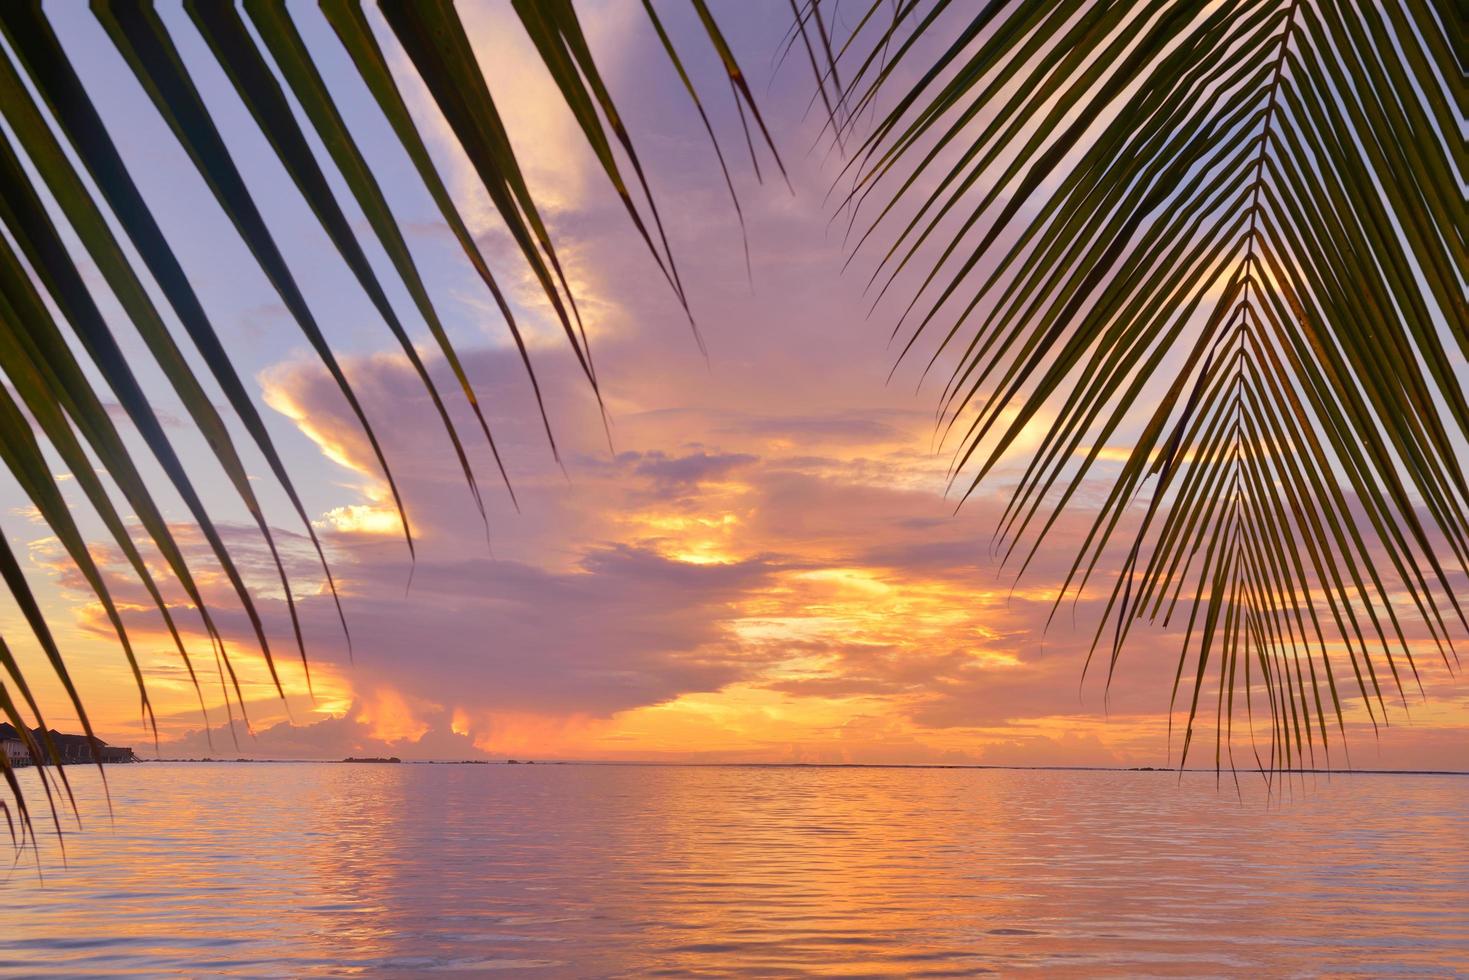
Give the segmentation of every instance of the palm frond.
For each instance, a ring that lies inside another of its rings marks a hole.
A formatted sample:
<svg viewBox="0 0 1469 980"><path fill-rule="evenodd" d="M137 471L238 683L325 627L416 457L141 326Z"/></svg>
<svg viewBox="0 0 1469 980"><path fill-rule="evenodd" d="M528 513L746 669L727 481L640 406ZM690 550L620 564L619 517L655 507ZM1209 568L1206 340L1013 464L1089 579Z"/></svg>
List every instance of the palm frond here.
<svg viewBox="0 0 1469 980"><path fill-rule="evenodd" d="M905 304L896 332L906 358L928 343L927 369L952 364L938 419L942 434L955 440L954 479L962 500L990 479L1027 427L1045 430L1010 491L997 528L1004 558L1022 574L1089 480L1111 484L1057 597L1090 598L1089 582L1113 572L1091 649L1105 652L1108 683L1136 623L1187 621L1174 693L1188 701L1179 764L1187 763L1204 697L1214 691L1216 765L1231 763L1236 706L1272 718L1269 748L1255 755L1267 769L1321 765L1347 730L1345 701L1356 698L1374 726L1387 722L1389 700L1422 693L1419 661L1426 646L1453 671L1469 562L1469 406L1466 402L1465 93L1460 13L1417 1L1273 0L954 4L941 1L872 5L844 46L849 114L838 130L852 148L846 204L858 247L873 257L872 289ZM852 119L880 104L887 107L861 138ZM1110 470L1102 451L1120 442L1126 461Z"/></svg>
<svg viewBox="0 0 1469 980"><path fill-rule="evenodd" d="M241 685L195 575L105 407L104 390L91 380L93 368L118 400L204 537L248 617L278 693L284 695L264 623L236 561L67 243L69 230L105 281L267 543L289 609L297 651L311 681L294 593L269 523L223 415L206 393L146 286L154 283L292 506L320 561L345 633L348 626L317 531L234 362L38 1L0 4L0 108L7 128L0 136L0 365L0 456L100 601L133 672L145 718L154 723L143 672L104 578L46 464L42 440L67 464L90 505L159 611L205 709L198 671L169 607L91 459L113 480L150 541L198 611L218 667L226 711L247 721ZM418 376L439 415L479 514L486 512L465 442L349 220L306 133L314 131L467 399L512 501L514 492L482 408L410 252L387 197L344 120L291 12L274 0L225 3L186 1L185 12L327 236ZM96 0L91 9L357 416L398 510L410 555L415 543L390 461L276 239L163 19L148 0ZM590 385L598 388L587 337L566 275L458 15L447 0L383 0L382 17L440 108L555 314ZM518 21L556 82L589 145L683 309L690 308L642 166L569 1L516 4ZM323 0L322 13L455 238L502 312L533 388L551 452L557 447L528 350L512 309L436 170L367 14L356 0ZM37 758L60 762L37 700L18 660L0 643L0 714L20 731ZM89 736L92 725L49 625L13 553L0 541L0 572ZM760 118L731 53L707 9L695 5L712 45L751 113ZM30 811L5 758L0 760L16 809L22 836L31 832ZM649 7L648 13L673 67L704 115L675 47ZM67 783L60 767L41 776L47 796ZM78 361L65 328L78 340L90 366ZM636 178L636 199L623 175L629 166ZM121 228L137 264L112 229Z"/></svg>

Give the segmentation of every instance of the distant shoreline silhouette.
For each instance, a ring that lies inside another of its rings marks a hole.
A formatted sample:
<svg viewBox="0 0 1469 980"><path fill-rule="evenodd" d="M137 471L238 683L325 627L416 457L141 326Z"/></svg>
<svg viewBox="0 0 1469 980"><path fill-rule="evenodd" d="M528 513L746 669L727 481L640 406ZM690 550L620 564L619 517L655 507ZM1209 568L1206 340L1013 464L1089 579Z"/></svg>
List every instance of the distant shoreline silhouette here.
<svg viewBox="0 0 1469 980"><path fill-rule="evenodd" d="M1160 766L1007 765L993 764L742 762L668 762L644 760L624 761L596 760L547 760L538 764L545 766L693 768L842 769L951 770L1165 773L1228 773L1232 770L1192 767L1182 769ZM311 759L191 758L165 758L151 759L140 757L136 761L143 763L224 763L287 764L400 763L404 765L482 765L486 766L537 765L533 760L445 760L382 758ZM1469 770L1397 769L1364 769L1291 768L1268 770L1273 773L1292 775L1390 775L1469 776ZM1233 770L1242 774L1256 770L1242 768Z"/></svg>

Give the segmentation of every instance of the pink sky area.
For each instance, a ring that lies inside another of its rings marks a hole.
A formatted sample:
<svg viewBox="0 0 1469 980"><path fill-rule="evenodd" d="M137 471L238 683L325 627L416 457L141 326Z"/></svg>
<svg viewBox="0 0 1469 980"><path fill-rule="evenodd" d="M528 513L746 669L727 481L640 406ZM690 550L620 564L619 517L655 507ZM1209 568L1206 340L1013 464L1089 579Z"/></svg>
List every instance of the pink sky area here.
<svg viewBox="0 0 1469 980"><path fill-rule="evenodd" d="M651 34L631 4L589 5L589 30L646 157L708 354L708 361L533 57L489 8L465 13L493 87L501 97L582 305L607 408L606 427L552 320L521 273L470 172L405 74L451 187L525 314L565 469L553 460L505 327L380 125L365 139L486 408L521 505L516 512L446 366L423 350L467 443L488 506L489 538L421 385L361 297L325 299L351 375L402 485L419 555L411 562L371 453L342 399L240 251L181 155L162 149L152 197L167 179L200 207L171 226L222 244L187 254L203 295L243 352L328 547L353 637L351 656L302 530L276 511L303 614L314 693L309 694L261 541L242 519L224 520L265 610L288 698L280 700L223 583L205 575L245 690L253 736L237 716L232 736L206 641L194 635L209 721L146 597L105 546L158 713L162 756L502 758L692 761L1165 765L1177 759L1178 731L1169 739L1169 695L1183 634L1179 625L1136 630L1108 689L1103 661L1083 678L1083 664L1112 575L1101 574L1046 627L1059 584L1094 513L1086 494L1049 536L1019 583L991 535L1026 446L957 511L946 484L953 446L936 446L934 414L946 370L917 387L930 347L886 379L898 351L887 342L901 304L868 314L870 261L841 269L848 254L825 193L840 168L802 118L811 83L787 64L764 95L796 192L737 167L754 268L747 281L736 222L701 128L661 70ZM25 549L103 738L153 753L128 671L105 619L43 524L12 517L6 529ZM1469 690L1430 653L1422 658L1427 699L1398 703L1378 736L1355 707L1348 716L1350 763L1363 768L1465 768L1469 734ZM322 275L302 278L322 296L354 289L290 190L278 189L280 220L298 222L299 257ZM734 24L742 55L763 85L777 29ZM240 151L268 183L274 166L249 135ZM730 106L716 120L731 149L742 151ZM55 726L74 724L62 699L47 689ZM77 18L67 44L88 45L96 29ZM1213 765L1212 716L1199 754L1191 763ZM121 85L114 97L148 113L141 93ZM1235 762L1253 766L1248 738L1236 732ZM18 613L5 608L6 637L22 635ZM123 150L150 154L144 131ZM199 537L179 525L208 569Z"/></svg>

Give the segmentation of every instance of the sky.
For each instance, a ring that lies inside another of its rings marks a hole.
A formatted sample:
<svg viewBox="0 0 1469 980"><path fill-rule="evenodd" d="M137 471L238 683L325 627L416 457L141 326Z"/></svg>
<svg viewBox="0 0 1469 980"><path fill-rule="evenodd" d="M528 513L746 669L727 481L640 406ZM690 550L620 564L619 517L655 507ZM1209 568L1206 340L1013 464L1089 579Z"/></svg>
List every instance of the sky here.
<svg viewBox="0 0 1469 980"><path fill-rule="evenodd" d="M374 11L374 23L442 173L527 329L561 456L553 458L506 327L314 7L292 9L378 176L484 405L520 505L513 506L465 402L357 210L346 207L463 433L487 507L483 523L419 380L295 191L184 15L169 7L165 17L374 425L402 489L418 552L411 558L373 455L340 394L100 28L80 4L47 10L264 413L329 553L352 639L349 647L307 541L258 457L250 468L283 543L305 629L311 686L295 657L283 597L259 537L208 452L154 377L156 398L247 573L268 625L286 695L282 701L219 574L202 574L245 691L248 723L226 708L202 632L191 635L204 682L197 694L145 597L97 531L158 715L158 743L141 721L133 681L101 610L13 481L0 490L4 527L48 609L100 736L150 755L285 758L359 757L1162 766L1177 758L1168 699L1183 635L1178 624L1136 631L1112 681L1083 667L1110 580L1050 612L1090 516L1087 494L1051 534L1022 579L998 559L993 530L1034 432L961 508L947 485L952 446L937 445L934 413L943 385L920 377L927 352L896 370L891 303L870 313L870 255L852 262L830 197L842 163L821 140L807 66L772 63L788 20L758 5L721 15L791 173L788 189L763 157L756 181L715 61L682 8L667 11L729 157L748 228L751 268L747 277L739 227L707 139L635 2L579 3L596 54L649 171L707 357L505 4L465 5L461 11L584 311L605 402L605 419L467 163ZM1399 708L1377 738L1362 717L1348 725L1354 766L1462 769L1469 724L1469 688L1429 665L1427 700ZM36 677L46 669L9 604L0 623ZM165 508L201 570L211 561L174 500ZM76 722L55 685L43 685L49 722L64 729Z"/></svg>

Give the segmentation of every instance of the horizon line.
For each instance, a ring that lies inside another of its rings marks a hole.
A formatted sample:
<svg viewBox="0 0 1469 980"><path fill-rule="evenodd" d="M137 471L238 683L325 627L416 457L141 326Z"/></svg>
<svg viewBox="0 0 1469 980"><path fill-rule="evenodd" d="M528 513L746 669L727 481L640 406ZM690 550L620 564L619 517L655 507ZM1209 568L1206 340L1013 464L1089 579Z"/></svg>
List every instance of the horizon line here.
<svg viewBox="0 0 1469 980"><path fill-rule="evenodd" d="M1298 768L1256 769L1217 769L1193 767L1143 766L1031 765L966 763L851 763L829 762L709 762L687 761L546 759L541 760L483 759L399 759L395 762L371 759L303 758L296 759L199 757L195 758L154 758L138 757L137 763L321 764L392 765L538 765L632 767L765 768L828 768L1041 771L1106 772L1227 773L1267 772L1274 774L1349 775L1430 775L1469 776L1469 770L1433 769Z"/></svg>

